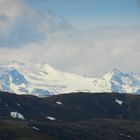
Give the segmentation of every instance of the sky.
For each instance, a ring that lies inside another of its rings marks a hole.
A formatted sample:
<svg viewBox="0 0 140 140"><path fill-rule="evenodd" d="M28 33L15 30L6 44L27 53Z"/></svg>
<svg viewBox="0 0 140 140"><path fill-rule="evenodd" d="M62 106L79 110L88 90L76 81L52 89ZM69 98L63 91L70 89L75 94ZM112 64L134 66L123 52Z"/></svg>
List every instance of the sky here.
<svg viewBox="0 0 140 140"><path fill-rule="evenodd" d="M29 61L39 63L46 63L60 70L67 72L82 74L89 76L96 77L111 71L115 68L125 72L133 72L140 73L140 65L139 61L140 51L140 0L69 0L0 0L0 64L8 63L14 60L21 61Z"/></svg>

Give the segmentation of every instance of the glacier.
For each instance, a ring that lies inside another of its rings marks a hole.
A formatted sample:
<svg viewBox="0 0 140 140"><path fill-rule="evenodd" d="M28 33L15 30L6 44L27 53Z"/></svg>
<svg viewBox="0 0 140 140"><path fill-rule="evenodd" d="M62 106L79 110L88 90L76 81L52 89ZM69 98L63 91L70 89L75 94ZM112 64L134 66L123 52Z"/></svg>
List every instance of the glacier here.
<svg viewBox="0 0 140 140"><path fill-rule="evenodd" d="M106 74L99 78L86 77L82 75L74 74L63 72L54 68L47 64L35 64L28 62L22 62L14 61L4 66L0 66L0 90L2 91L19 94L26 94L33 95L41 97L44 97L52 95L75 92L92 92L96 93L105 92L112 93L110 92L125 93L140 94L140 74L132 73L123 73L116 69L113 69L113 71Z"/></svg>

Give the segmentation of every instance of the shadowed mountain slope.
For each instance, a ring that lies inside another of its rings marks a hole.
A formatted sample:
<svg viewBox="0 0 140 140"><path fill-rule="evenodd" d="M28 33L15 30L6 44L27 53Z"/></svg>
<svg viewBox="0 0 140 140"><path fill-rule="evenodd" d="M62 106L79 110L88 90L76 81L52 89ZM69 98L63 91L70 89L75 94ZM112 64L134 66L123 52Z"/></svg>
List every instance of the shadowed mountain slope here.
<svg viewBox="0 0 140 140"><path fill-rule="evenodd" d="M57 121L73 121L85 119L107 118L114 119L123 119L139 121L140 119L140 97L139 95L119 94L110 94L102 93L98 94L86 93L75 93L69 94L59 95L43 98L39 98L34 96L24 95L18 95L0 92L0 116L3 117L10 117L10 112L17 112L22 113L26 120L46 120L46 117L49 116L55 117Z"/></svg>
<svg viewBox="0 0 140 140"><path fill-rule="evenodd" d="M115 93L113 94L109 94L103 93L99 94L85 93L75 93L59 95L43 98L39 98L35 96L19 95L8 93L0 92L0 138L3 140L7 140L9 137L14 140L27 140L25 139L34 140L83 140L120 140L140 140L140 108L139 110L140 102L140 95L120 94ZM15 117L13 113L19 113ZM24 119L20 116L21 114L24 118Z"/></svg>

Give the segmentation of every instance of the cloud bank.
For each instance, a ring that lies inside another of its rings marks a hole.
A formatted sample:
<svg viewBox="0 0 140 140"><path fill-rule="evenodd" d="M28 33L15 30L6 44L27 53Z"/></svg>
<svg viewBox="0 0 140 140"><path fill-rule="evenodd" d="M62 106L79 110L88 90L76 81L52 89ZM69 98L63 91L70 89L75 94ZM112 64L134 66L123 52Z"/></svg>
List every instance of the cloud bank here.
<svg viewBox="0 0 140 140"><path fill-rule="evenodd" d="M130 25L108 26L93 27L93 29L89 31L84 31L75 29L68 24L66 20L62 17L55 14L48 10L44 13L40 13L35 10L29 6L25 0L0 0L0 63L6 63L13 60L24 60L42 63L46 62L51 65L64 71L77 73L84 74L92 76L97 76L105 73L112 70L113 68L117 68L123 71L130 71L139 72L140 64L138 63L138 59L140 55L140 25Z"/></svg>
<svg viewBox="0 0 140 140"><path fill-rule="evenodd" d="M25 44L34 42L38 42L44 39L44 36L55 31L59 29L60 31L62 27L63 26L67 26L64 24L66 24L63 19L59 17L54 15L53 13L48 10L46 10L46 12L42 14L34 10L29 6L25 0L0 0L0 47L19 47ZM59 28L57 29L57 26L59 26ZM60 23L60 27L59 25Z"/></svg>

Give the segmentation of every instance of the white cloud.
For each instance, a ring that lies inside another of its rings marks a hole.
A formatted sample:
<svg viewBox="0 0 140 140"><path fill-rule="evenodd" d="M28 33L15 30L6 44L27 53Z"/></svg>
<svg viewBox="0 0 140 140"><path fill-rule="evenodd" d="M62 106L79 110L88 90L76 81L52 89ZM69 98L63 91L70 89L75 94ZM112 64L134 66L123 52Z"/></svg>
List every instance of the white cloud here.
<svg viewBox="0 0 140 140"><path fill-rule="evenodd" d="M81 33L77 32L66 34L64 31L63 33L51 34L40 44L35 43L27 44L17 49L2 48L0 51L1 59L3 61L5 61L5 58L11 60L15 59L20 60L27 60L35 62L46 62L62 70L72 72L90 75L97 75L102 74L111 70L115 67L125 71L134 71L138 72L139 65L138 60L140 53L139 48L140 42L138 39L140 35L139 30L136 30L132 27L127 30L123 30L123 27L119 27L117 33L111 28L103 31L102 30L94 32L94 31L86 33L86 35ZM2 54L8 54L4 55L2 58Z"/></svg>
<svg viewBox="0 0 140 140"><path fill-rule="evenodd" d="M63 18L55 15L49 11L46 11L46 13L41 14L36 11L30 7L24 0L0 0L0 63L5 63L14 60L27 60L35 62L45 62L50 64L62 70L72 72L85 74L90 75L98 75L102 74L111 70L115 67L125 71L134 71L138 72L140 67L138 60L140 53L140 43L139 39L140 35L140 26L133 25L129 26L97 27L90 31L77 31L76 29L72 29Z"/></svg>
<svg viewBox="0 0 140 140"><path fill-rule="evenodd" d="M25 11L25 6L26 8L24 1L20 0L22 1L14 0L9 0L11 1L7 0L0 0L0 16L6 17L2 19L0 19L0 32L1 30L0 34L2 31L2 29L7 30L12 26L13 26L13 25L15 21L19 16L22 12L24 8Z"/></svg>
<svg viewBox="0 0 140 140"><path fill-rule="evenodd" d="M45 13L39 13L29 6L25 0L0 0L0 47L19 47L23 45L24 44L30 43L37 42L41 41L47 34L52 33L59 29L60 28L66 27L66 22L60 17L56 16L51 12L48 10L47 9ZM56 27L59 25L59 28Z"/></svg>

